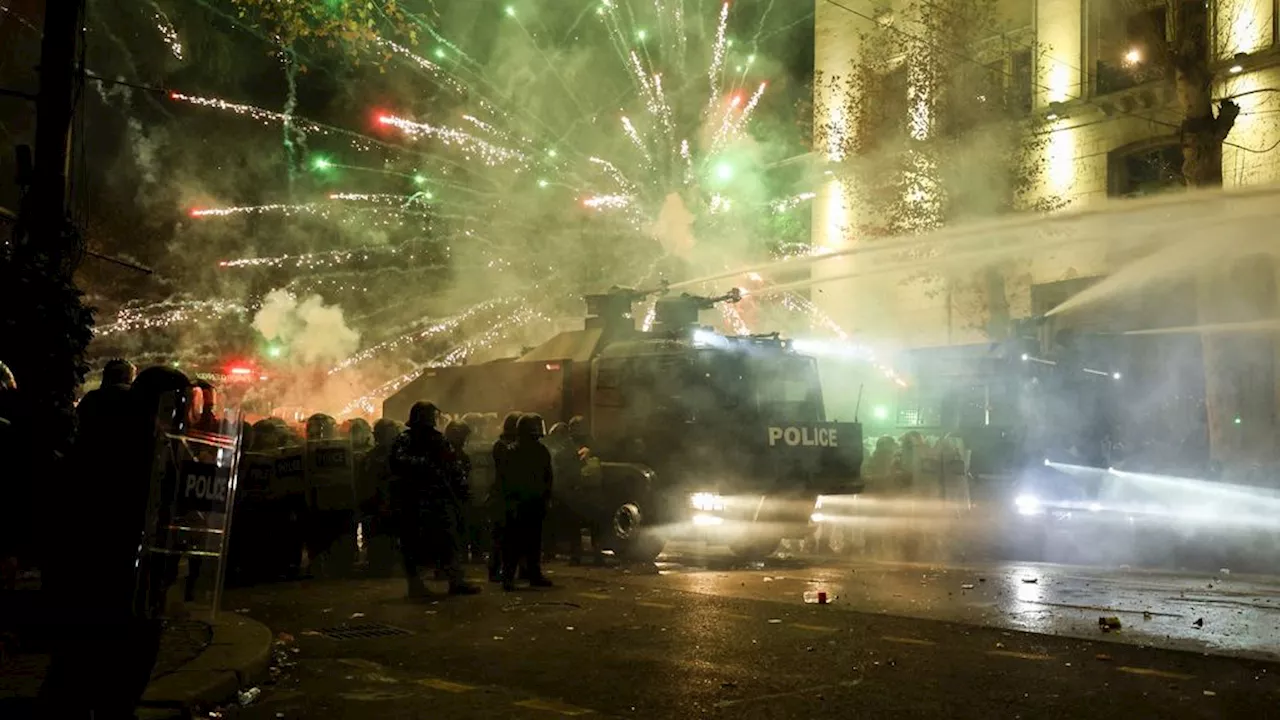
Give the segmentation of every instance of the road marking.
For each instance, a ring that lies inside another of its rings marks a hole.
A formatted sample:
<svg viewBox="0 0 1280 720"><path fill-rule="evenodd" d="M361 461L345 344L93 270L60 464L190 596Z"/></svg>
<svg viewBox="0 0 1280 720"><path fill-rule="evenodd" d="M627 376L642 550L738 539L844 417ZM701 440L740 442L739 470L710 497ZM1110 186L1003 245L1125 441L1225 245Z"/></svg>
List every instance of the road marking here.
<svg viewBox="0 0 1280 720"><path fill-rule="evenodd" d="M642 601L637 601L636 606L663 609L670 609L675 607L674 605L665 603Z"/></svg>
<svg viewBox="0 0 1280 720"><path fill-rule="evenodd" d="M859 679L839 683L806 688L798 690L738 699L720 701L715 704L715 708L725 708L747 703L790 697L798 695L805 695L833 688L852 688L861 684L863 680Z"/></svg>
<svg viewBox="0 0 1280 720"><path fill-rule="evenodd" d="M752 620L753 618L749 615L734 613L722 613L723 617L731 619L744 620Z"/></svg>
<svg viewBox="0 0 1280 720"><path fill-rule="evenodd" d="M530 709L546 711L568 716L576 716L590 714L591 710L570 705L554 701L543 700L534 698L513 703L514 705Z"/></svg>
<svg viewBox="0 0 1280 720"><path fill-rule="evenodd" d="M792 624L794 628L818 632L836 632L838 629L834 627L826 626L802 624Z"/></svg>
<svg viewBox="0 0 1280 720"><path fill-rule="evenodd" d="M598 593L583 592L578 594L583 597L600 600L606 600L611 599L611 596L606 594Z"/></svg>
<svg viewBox="0 0 1280 720"><path fill-rule="evenodd" d="M460 693L472 691L478 689L477 687L435 678L426 678L415 681L419 684L437 690L453 693Z"/></svg>
<svg viewBox="0 0 1280 720"><path fill-rule="evenodd" d="M1127 673L1138 675L1164 678L1168 679L1187 680L1194 679L1193 675L1172 672L1153 669L1128 666L1121 666L1116 669Z"/></svg>
<svg viewBox="0 0 1280 720"><path fill-rule="evenodd" d="M993 656L1006 657L1027 660L1038 661L1053 660L1053 657L1048 655L1004 650L990 650L985 653Z"/></svg>
<svg viewBox="0 0 1280 720"><path fill-rule="evenodd" d="M890 636L882 636L882 639L889 642L911 645L932 646L938 644L933 641L913 638Z"/></svg>

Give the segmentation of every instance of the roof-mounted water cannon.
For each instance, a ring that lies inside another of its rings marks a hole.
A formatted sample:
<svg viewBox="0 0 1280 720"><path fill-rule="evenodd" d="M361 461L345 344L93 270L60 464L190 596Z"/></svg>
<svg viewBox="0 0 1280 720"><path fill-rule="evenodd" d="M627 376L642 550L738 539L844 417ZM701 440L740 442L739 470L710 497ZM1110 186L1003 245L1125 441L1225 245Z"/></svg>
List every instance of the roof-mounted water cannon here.
<svg viewBox="0 0 1280 720"><path fill-rule="evenodd" d="M723 302L736 303L742 300L742 291L738 288L733 288L723 296L713 297L696 296L684 293L678 296L662 296L656 301L654 331L664 333L680 333L697 327L699 314L703 310L710 309Z"/></svg>
<svg viewBox="0 0 1280 720"><path fill-rule="evenodd" d="M614 286L607 293L584 295L587 308L586 329L601 329L610 332L634 331L633 305L649 293Z"/></svg>

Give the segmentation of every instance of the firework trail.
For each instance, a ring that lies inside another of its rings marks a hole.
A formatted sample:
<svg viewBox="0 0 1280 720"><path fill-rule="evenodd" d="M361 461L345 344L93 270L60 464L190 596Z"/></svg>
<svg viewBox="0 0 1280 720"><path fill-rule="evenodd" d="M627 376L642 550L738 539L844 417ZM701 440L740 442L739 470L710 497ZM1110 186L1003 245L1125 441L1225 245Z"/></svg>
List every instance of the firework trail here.
<svg viewBox="0 0 1280 720"><path fill-rule="evenodd" d="M183 45L175 28L170 20L156 2L150 2L153 10L152 16L156 24L157 30L175 58L180 61L184 59Z"/></svg>
<svg viewBox="0 0 1280 720"><path fill-rule="evenodd" d="M104 338L121 333L161 329L180 323L203 321L231 316L244 317L247 309L241 304L224 300L180 300L172 299L157 303L122 308L112 322L95 326L95 337Z"/></svg>
<svg viewBox="0 0 1280 720"><path fill-rule="evenodd" d="M684 0L651 0L638 6L618 0L593 0L575 21L571 34L594 13L604 32L599 47L616 51L619 83L635 92L600 112L588 111L556 63L538 39L550 35L526 24L513 8L505 13L565 93L560 104L576 107L581 116L565 121L541 114L502 89L510 84L487 78L485 67L423 16L410 17L431 38L428 51L402 39L376 38L372 44L379 57L394 56L394 67L406 69L459 99L449 119L410 109L377 111L374 126L397 131L393 142L297 116L295 62L284 63L290 90L282 112L215 98L172 93L170 99L281 126L291 165L296 167L302 141L345 140L357 151L384 150L385 175L405 177L417 186L412 194L349 191L326 194L327 201L194 209L191 217L206 218L275 214L343 221L371 217L399 223L422 241L443 245L488 229L492 239L467 244L467 250L481 254L466 260L520 276L530 294L565 285L553 263L528 261L520 201L555 210L575 219L585 212L634 233L649 233L667 198L675 194L705 220L727 225L748 213L783 212L808 198L767 203L738 197L720 155L749 134L751 120L769 85L747 80L752 58L730 63L729 2L716 3L713 40L700 46L705 64L690 69L685 62L700 55L691 42ZM374 255L403 253L403 244L287 255L224 260L223 268L287 267L305 273L328 273ZM412 345L411 338L445 321L437 321L361 350L333 371ZM451 171L430 176L400 171L411 156ZM367 289L356 277L344 275L320 281L340 290ZM731 308L724 319L735 333L750 332L740 314ZM608 283L630 268L600 268L600 281ZM622 119L586 131L594 114ZM468 354L485 341L463 342L450 352ZM578 223L548 221L550 227L575 227ZM741 66L727 81L726 64ZM537 309L526 309L524 321L536 319ZM330 161L329 167L365 169ZM714 141L704 135L703 128L714 130ZM478 337L493 335L500 322ZM774 2L759 21L762 29Z"/></svg>

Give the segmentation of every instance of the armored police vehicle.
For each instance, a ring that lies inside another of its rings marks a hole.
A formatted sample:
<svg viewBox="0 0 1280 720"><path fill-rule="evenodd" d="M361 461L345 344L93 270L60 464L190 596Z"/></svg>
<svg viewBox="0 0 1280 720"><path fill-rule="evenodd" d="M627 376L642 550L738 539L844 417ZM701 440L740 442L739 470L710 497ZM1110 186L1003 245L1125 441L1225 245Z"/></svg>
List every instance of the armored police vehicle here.
<svg viewBox="0 0 1280 720"><path fill-rule="evenodd" d="M581 478L557 479L556 502L568 502L597 526L596 545L628 559L654 559L669 538L698 539L729 547L745 558L772 554L783 538L804 537L818 496L857 492L862 456L861 425L827 420L815 359L798 354L778 334L726 337L698 325L698 312L741 299L736 290L720 298L665 295L658 298L652 330L638 330L631 311L646 294L620 288L607 294L587 296L588 314L584 329L562 333L519 357L468 366L432 369L384 402L384 417L404 421L413 402L431 399L448 414L539 412L549 425L581 415L590 435L580 441L600 463ZM485 463L476 463L476 495L483 495Z"/></svg>

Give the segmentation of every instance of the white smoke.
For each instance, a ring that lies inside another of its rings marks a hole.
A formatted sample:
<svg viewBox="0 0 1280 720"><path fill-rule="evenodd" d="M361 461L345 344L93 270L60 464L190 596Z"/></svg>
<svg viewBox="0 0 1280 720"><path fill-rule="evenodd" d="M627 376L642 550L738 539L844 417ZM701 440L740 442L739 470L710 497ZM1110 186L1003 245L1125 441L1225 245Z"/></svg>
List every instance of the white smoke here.
<svg viewBox="0 0 1280 720"><path fill-rule="evenodd" d="M692 228L695 217L686 207L680 194L672 192L666 197L657 219L650 229L652 234L661 244L666 254L687 259L695 244Z"/></svg>
<svg viewBox="0 0 1280 720"><path fill-rule="evenodd" d="M268 294L253 321L253 327L269 340L280 342L286 347L288 356L295 362L310 365L335 362L352 354L359 346L359 333L347 326L341 307L334 305L326 305L320 295L313 295L300 302L287 290L277 289Z"/></svg>

